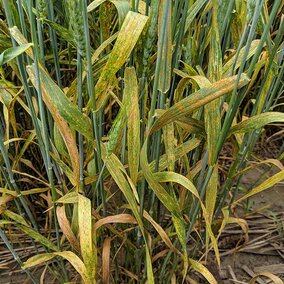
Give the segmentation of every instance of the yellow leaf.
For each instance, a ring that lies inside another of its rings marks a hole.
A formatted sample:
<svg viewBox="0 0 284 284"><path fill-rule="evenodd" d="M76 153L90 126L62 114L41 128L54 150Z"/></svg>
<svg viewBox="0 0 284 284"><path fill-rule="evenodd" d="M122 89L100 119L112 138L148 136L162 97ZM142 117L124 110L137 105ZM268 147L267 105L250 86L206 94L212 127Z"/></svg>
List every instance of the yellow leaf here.
<svg viewBox="0 0 284 284"><path fill-rule="evenodd" d="M233 205L235 205L246 199L271 187L280 182L284 179L284 170L281 171L271 177L267 179L263 182L254 188L248 193L239 199L235 201L234 201Z"/></svg>
<svg viewBox="0 0 284 284"><path fill-rule="evenodd" d="M205 277L207 281L211 284L218 284L216 280L209 270L199 262L196 261L192 259L189 259L190 264L191 264L193 269L198 272Z"/></svg>
<svg viewBox="0 0 284 284"><path fill-rule="evenodd" d="M42 254L36 255L28 259L24 264L22 268L25 269L36 266L43 263L48 261L54 258L56 256L52 253L44 253L46 254Z"/></svg>
<svg viewBox="0 0 284 284"><path fill-rule="evenodd" d="M78 252L80 251L80 248L79 243L72 230L66 215L65 208L65 206L59 207L59 205L56 209L57 217L59 225L64 235L70 243L74 249Z"/></svg>
<svg viewBox="0 0 284 284"><path fill-rule="evenodd" d="M209 221L211 224L213 216L215 207L215 205L217 196L218 178L218 165L215 165L210 179L206 190L206 208L208 215Z"/></svg>
<svg viewBox="0 0 284 284"><path fill-rule="evenodd" d="M134 12L129 11L126 16L114 46L106 64L103 70L95 87L96 93L96 97L97 101L96 108L100 109L106 100L107 98L105 94L110 80L117 72L125 62L129 56L137 42L148 19L148 17Z"/></svg>
<svg viewBox="0 0 284 284"><path fill-rule="evenodd" d="M53 253L54 255L59 256L67 260L75 269L78 272L82 278L85 284L94 284L95 282L93 281L88 277L87 270L84 264L80 258L77 255L70 251L65 251L63 252L57 252Z"/></svg>
<svg viewBox="0 0 284 284"><path fill-rule="evenodd" d="M100 228L102 226L106 224L113 223L120 223L133 224L137 224L137 222L134 218L134 217L129 214L119 214L111 216L110 216L103 218L99 220L94 224L93 229L94 232Z"/></svg>
<svg viewBox="0 0 284 284"><path fill-rule="evenodd" d="M91 203L89 199L80 194L79 193L78 200L78 222L79 226L80 244L82 257L84 261L87 271L88 276L93 282L95 279L96 271L97 257L95 249L93 249L92 226ZM94 235L94 240L96 237Z"/></svg>
<svg viewBox="0 0 284 284"><path fill-rule="evenodd" d="M153 133L158 130L165 125L191 113L198 109L199 107L203 106L233 90L235 83L237 79L237 76L233 76L221 80L214 83L208 87L203 88L194 93L175 104L163 113L160 118L158 118L151 129L150 133ZM248 84L249 80L245 74L241 74L240 79L238 85L238 89Z"/></svg>
<svg viewBox="0 0 284 284"><path fill-rule="evenodd" d="M127 135L128 147L128 160L129 166L130 176L135 186L136 185L138 174L139 161L140 149L140 122L139 105L139 101L138 87L135 69L133 68L125 68L125 74L124 78L125 84L124 95L128 97L129 102L127 109L127 119L128 131Z"/></svg>
<svg viewBox="0 0 284 284"><path fill-rule="evenodd" d="M56 84L52 80L47 73L40 69L40 76L41 88L44 102L48 108L63 138L69 154L73 170L75 183L74 186L79 186L79 155L76 142L75 136L72 132L66 120L62 117L53 101L52 97L56 97L53 94L57 92L63 95L63 96L59 95L63 98L64 95ZM35 88L37 85L36 81L35 68L31 66L27 66L27 70L30 78ZM69 105L73 104L65 98L66 99L65 104Z"/></svg>
<svg viewBox="0 0 284 284"><path fill-rule="evenodd" d="M255 284L260 276L264 276L270 279L276 284L283 284L283 281L278 277L269 272L263 272L259 273L254 277L250 280L248 284Z"/></svg>

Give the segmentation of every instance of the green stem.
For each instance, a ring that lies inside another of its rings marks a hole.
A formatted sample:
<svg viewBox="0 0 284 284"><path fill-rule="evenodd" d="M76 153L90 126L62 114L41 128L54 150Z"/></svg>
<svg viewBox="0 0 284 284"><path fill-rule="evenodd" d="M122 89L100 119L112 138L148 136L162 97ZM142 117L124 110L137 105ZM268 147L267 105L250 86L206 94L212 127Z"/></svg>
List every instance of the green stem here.
<svg viewBox="0 0 284 284"><path fill-rule="evenodd" d="M102 169L101 150L100 146L101 140L99 134L100 133L99 128L97 116L96 106L96 102L94 86L93 77L92 67L91 52L91 48L86 48L86 64L87 80L88 92L91 103L92 109L92 120L94 133L96 144L96 159L98 171L99 173ZM86 44L87 47L91 47L90 41L89 28L88 19L87 4L87 0L82 0L83 8L84 27ZM104 181L98 180L100 190L100 194L103 206L103 215L106 216L106 200L103 182Z"/></svg>

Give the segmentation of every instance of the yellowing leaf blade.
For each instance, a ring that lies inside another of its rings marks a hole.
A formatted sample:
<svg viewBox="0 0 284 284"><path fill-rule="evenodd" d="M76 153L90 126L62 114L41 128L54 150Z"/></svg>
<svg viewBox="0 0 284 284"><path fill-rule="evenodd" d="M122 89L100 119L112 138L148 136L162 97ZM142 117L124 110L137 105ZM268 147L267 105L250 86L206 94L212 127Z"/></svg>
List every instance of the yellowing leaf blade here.
<svg viewBox="0 0 284 284"><path fill-rule="evenodd" d="M95 279L96 269L96 261L97 259L96 252L93 248L92 227L91 201L87 198L79 194L78 199L78 222L79 226L80 242L81 252L87 271L88 275L91 279Z"/></svg>
<svg viewBox="0 0 284 284"><path fill-rule="evenodd" d="M126 16L114 46L106 64L103 70L95 87L96 93L97 105L97 109L101 108L105 101L106 100L105 91L107 88L108 84L111 79L121 67L125 62L131 53L138 40L147 21L148 17L142 15L131 11L129 11Z"/></svg>
<svg viewBox="0 0 284 284"><path fill-rule="evenodd" d="M280 122L283 123L284 121L284 113L278 112L267 112L249 118L239 123L231 128L230 133L231 134L243 133L255 130L264 126L270 123Z"/></svg>
<svg viewBox="0 0 284 284"><path fill-rule="evenodd" d="M273 186L278 183L284 179L284 170L281 171L271 177L267 179L263 182L254 188L248 193L246 194L242 197L234 202L233 204L236 204L246 199L267 189Z"/></svg>
<svg viewBox="0 0 284 284"><path fill-rule="evenodd" d="M200 263L192 259L189 259L189 261L193 269L198 272L205 277L207 281L211 284L218 284L216 280L209 270L204 266Z"/></svg>
<svg viewBox="0 0 284 284"><path fill-rule="evenodd" d="M201 89L187 97L175 104L162 114L157 120L152 127L151 132L152 133L156 131L165 125L191 113L196 110L200 107L205 105L218 98L233 90L235 83L237 79L237 76L234 76L224 79L212 84L210 87L206 87ZM245 86L249 81L248 77L244 74L242 74L239 81L238 88Z"/></svg>
<svg viewBox="0 0 284 284"><path fill-rule="evenodd" d="M54 255L59 256L67 260L75 269L78 272L82 278L85 284L91 284L95 283L93 280L88 277L87 270L83 262L77 255L70 251L66 251L62 252L59 252L53 253Z"/></svg>
<svg viewBox="0 0 284 284"><path fill-rule="evenodd" d="M80 247L78 241L73 232L70 225L66 215L65 208L65 206L59 207L58 205L57 210L57 217L59 225L64 235L70 243L75 250L79 252L80 251Z"/></svg>
<svg viewBox="0 0 284 284"><path fill-rule="evenodd" d="M44 254L35 255L35 256L29 258L24 264L22 268L25 269L33 267L39 265L48 261L54 258L56 256L52 253L46 253Z"/></svg>
<svg viewBox="0 0 284 284"><path fill-rule="evenodd" d="M125 73L124 82L125 80L125 89L124 94L129 102L127 106L127 119L128 131L127 135L128 147L128 160L129 166L130 176L135 186L137 181L138 173L139 162L140 148L140 121L139 106L138 87L135 69L133 68L126 68Z"/></svg>
<svg viewBox="0 0 284 284"><path fill-rule="evenodd" d="M31 237L31 238L40 243L46 247L54 251L58 251L58 249L50 240L46 238L41 234L35 231L29 227L21 225L17 225L17 227Z"/></svg>

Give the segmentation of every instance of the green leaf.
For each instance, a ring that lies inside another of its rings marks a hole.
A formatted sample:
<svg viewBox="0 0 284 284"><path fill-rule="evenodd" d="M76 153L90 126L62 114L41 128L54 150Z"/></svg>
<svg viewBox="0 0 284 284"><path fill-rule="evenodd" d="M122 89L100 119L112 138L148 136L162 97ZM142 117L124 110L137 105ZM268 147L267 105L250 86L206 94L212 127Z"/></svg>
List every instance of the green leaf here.
<svg viewBox="0 0 284 284"><path fill-rule="evenodd" d="M65 40L69 43L74 47L76 48L77 46L76 42L74 39L73 33L71 31L64 27L56 23L46 19L45 17L43 20L43 21L49 25L52 29L54 29L57 34L61 39Z"/></svg>
<svg viewBox="0 0 284 284"><path fill-rule="evenodd" d="M59 87L50 77L46 72L40 69L40 78L44 97L45 95L47 105L49 108L51 103L56 110L72 128L76 130L89 139L93 139L93 134L91 123L88 117L84 116L76 105L75 105L70 101L68 99L63 92ZM35 76L35 66L28 66L27 69L29 74L33 79ZM47 99L50 103L48 105ZM36 80L32 79L33 83L34 81Z"/></svg>
<svg viewBox="0 0 284 284"><path fill-rule="evenodd" d="M174 149L174 158L175 162L180 159L185 155L191 151L196 148L200 145L200 140L195 138L193 138L180 145ZM168 165L168 158L167 154L165 154L161 156L159 162L159 171L162 171L166 169ZM155 168L155 161L153 161L149 164L151 172L154 172ZM142 176L142 172L139 172L138 179L141 179Z"/></svg>
<svg viewBox="0 0 284 284"><path fill-rule="evenodd" d="M179 215L181 210L180 207L179 203L169 194L163 186L159 184L155 178L155 176L152 172L149 163L148 165L147 151L147 147L148 139L146 139L142 148L140 158L141 164L141 168L144 176L152 190L153 190L158 198L162 203L170 212L174 214Z"/></svg>
<svg viewBox="0 0 284 284"><path fill-rule="evenodd" d="M211 240L215 253L217 261L217 262L220 266L220 258L217 241L212 231L208 213L195 187L191 181L187 178L177 173L173 172L162 172L158 173L155 173L154 176L159 182L172 182L180 184L182 186L191 192L198 200L202 209L204 218L205 219L206 227L207 232Z"/></svg>
<svg viewBox="0 0 284 284"><path fill-rule="evenodd" d="M187 243L186 233L185 224L183 218L181 217L175 216L173 213L172 218L173 222L179 241L181 244L183 252L184 269L183 270L183 280L184 280L187 273L189 264L188 262Z"/></svg>
<svg viewBox="0 0 284 284"><path fill-rule="evenodd" d="M79 131L83 131L82 135L86 135L86 130L88 131L88 135L90 138L92 132L87 126L91 127L90 122L86 116L85 118L77 107L71 102L67 98L62 91L58 86L42 68L39 68L40 82L43 99L61 133L70 156L70 161L72 165L74 178L75 183L74 186L78 186L80 181L79 180L79 152L78 152L76 140L69 126ZM27 66L27 70L30 78L34 86L37 87L37 84L35 68L34 66ZM78 128L81 130L76 129Z"/></svg>
<svg viewBox="0 0 284 284"><path fill-rule="evenodd" d="M108 134L107 153L107 156L111 155L121 145L121 142L124 131L126 124L127 117L126 112L126 108L125 101L124 103L121 107L117 116L114 121L110 130Z"/></svg>
<svg viewBox="0 0 284 284"><path fill-rule="evenodd" d="M171 4L172 2L168 0L162 0L160 4L158 23L158 46L161 46L161 54L162 52L161 64L159 72L159 77L158 88L162 93L166 93L169 90L171 81L171 76L172 48L172 24L171 19L172 21L171 9L172 11Z"/></svg>
<svg viewBox="0 0 284 284"><path fill-rule="evenodd" d="M29 48L34 45L31 43L27 43L29 44L22 44L18 46L9 48L5 50L5 51L0 54L0 66L1 66L17 57L18 56L23 53Z"/></svg>
<svg viewBox="0 0 284 284"><path fill-rule="evenodd" d="M46 238L41 234L35 231L29 227L21 225L17 225L18 228L24 232L29 236L36 241L40 243L46 247L54 251L58 251L58 249L51 241Z"/></svg>
<svg viewBox="0 0 284 284"><path fill-rule="evenodd" d="M190 180L183 176L177 173L168 171L166 172L160 172L154 173L154 175L155 179L159 182L173 182L178 183L186 187L195 197L200 198L199 195L199 194L194 185Z"/></svg>
<svg viewBox="0 0 284 284"><path fill-rule="evenodd" d="M186 21L184 32L184 35L187 32L191 24L196 18L196 16L202 8L207 1L208 0L196 0L193 5L189 6L188 12L187 16Z"/></svg>
<svg viewBox="0 0 284 284"><path fill-rule="evenodd" d="M108 157L106 157L106 150L104 144L101 144L101 147L103 159L110 174L119 188L122 192L126 199L137 221L138 225L140 229L145 242L146 255L147 277L149 283L152 284L154 283L154 279L151 260L146 236L145 234L144 225L140 215L139 208L136 201L135 195L132 191L130 186L127 180L127 174L123 166L115 154L112 154Z"/></svg>
<svg viewBox="0 0 284 284"><path fill-rule="evenodd" d="M172 218L174 226L183 249L184 263L184 276L186 275L188 267L186 237L184 222L181 213L181 209L179 204L176 198L172 197L165 189L157 180L154 175L151 171L150 165L148 163L147 153L148 137L145 141L141 151L140 159L141 161L141 167L143 174L149 185L163 205L172 213ZM167 156L166 159L166 164L168 164L167 161Z"/></svg>
<svg viewBox="0 0 284 284"><path fill-rule="evenodd" d="M111 0L110 2L116 7L118 15L119 25L121 27L125 18L127 14L130 10L129 0Z"/></svg>
<svg viewBox="0 0 284 284"><path fill-rule="evenodd" d="M76 180L74 179L75 177L73 172L72 169L63 162L63 158L57 157L59 156L54 153L50 153L50 154L52 158L57 164L61 169L64 174L68 177L71 183L75 186L76 186Z"/></svg>

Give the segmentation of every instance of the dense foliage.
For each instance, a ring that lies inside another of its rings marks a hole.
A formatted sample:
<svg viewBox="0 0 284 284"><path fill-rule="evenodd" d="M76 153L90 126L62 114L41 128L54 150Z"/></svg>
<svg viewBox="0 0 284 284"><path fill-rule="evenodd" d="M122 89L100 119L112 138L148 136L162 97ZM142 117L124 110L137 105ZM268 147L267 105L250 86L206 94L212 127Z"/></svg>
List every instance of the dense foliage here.
<svg viewBox="0 0 284 284"><path fill-rule="evenodd" d="M250 162L254 147L268 124L274 123L274 137L283 133L283 78L284 34L283 1L246 0L145 0L96 0L92 1L76 0L47 1L43 0L2 0L0 27L1 74L0 87L0 171L0 237L34 284L39 282L39 276L33 272L35 266L46 265L48 278L62 284L71 281L89 283L190 283L190 275L194 269L211 283L217 283L205 264L207 255L211 250L219 265L218 238L227 223L238 223L247 234L246 222L232 214L233 209L249 197L269 188L284 178L284 168L240 197L239 189L243 173L266 163L276 167L283 158L283 147L280 147L273 160ZM32 240L36 255L26 260L19 258L16 250L23 235ZM220 165L222 153L227 146L231 149L229 169Z"/></svg>

